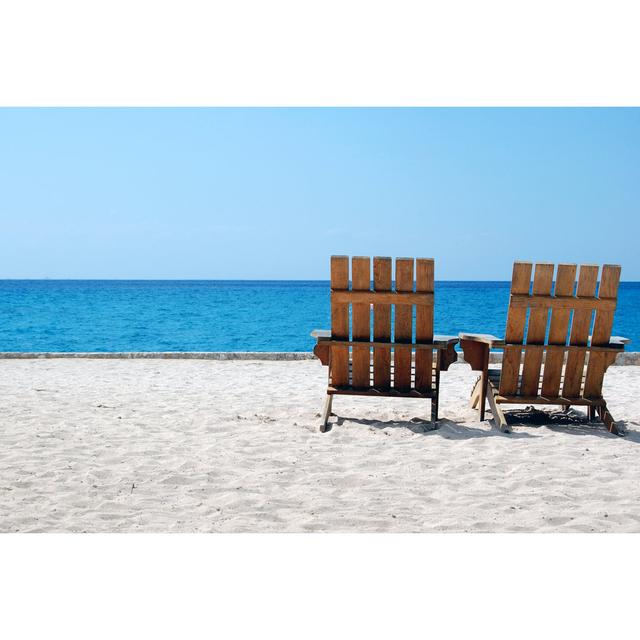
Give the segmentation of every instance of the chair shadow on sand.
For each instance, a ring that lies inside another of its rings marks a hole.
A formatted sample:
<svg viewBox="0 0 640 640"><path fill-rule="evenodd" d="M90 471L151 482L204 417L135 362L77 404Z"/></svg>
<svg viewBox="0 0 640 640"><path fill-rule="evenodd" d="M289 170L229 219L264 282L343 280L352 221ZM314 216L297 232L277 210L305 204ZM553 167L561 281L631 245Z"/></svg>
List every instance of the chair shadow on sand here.
<svg viewBox="0 0 640 640"><path fill-rule="evenodd" d="M504 413L510 427L525 426L531 427L544 426L553 431L573 435L583 436L587 435L615 439L619 436L608 432L600 420L590 420L585 412L575 410L572 408L567 411L544 411L529 407L525 409L515 409ZM637 444L640 443L640 432L633 430L628 430L629 423L625 421L617 421L617 427L625 433L624 439Z"/></svg>
<svg viewBox="0 0 640 640"><path fill-rule="evenodd" d="M428 436L435 435L452 440L464 440L478 438L498 437L510 439L525 439L538 438L544 436L514 431L506 434L489 423L484 428L476 427L446 419L440 419L437 426L425 419L416 417L404 421L398 420L385 421L333 415L338 419L329 425L329 429L350 422L381 430L389 428L407 429L417 434ZM589 421L586 414L572 409L567 412L559 411L550 412L533 409L515 409L504 413L510 427L540 427L545 426L551 430L569 435L583 436L590 435L614 440L619 438L608 432L600 421ZM640 445L640 432L631 429L623 439ZM619 425L626 430L627 424L624 420Z"/></svg>
<svg viewBox="0 0 640 640"><path fill-rule="evenodd" d="M407 421L398 421L392 420L384 421L369 419L353 418L345 416L338 416L336 422L329 424L330 428L341 425L345 422L350 422L367 426L373 429L400 428L409 430L416 434L428 436L439 436L445 439L456 440L463 440L476 438L499 437L520 439L538 437L523 433L507 434L488 426L484 428L472 427L446 419L440 419L437 426L427 420L420 418L413 418Z"/></svg>

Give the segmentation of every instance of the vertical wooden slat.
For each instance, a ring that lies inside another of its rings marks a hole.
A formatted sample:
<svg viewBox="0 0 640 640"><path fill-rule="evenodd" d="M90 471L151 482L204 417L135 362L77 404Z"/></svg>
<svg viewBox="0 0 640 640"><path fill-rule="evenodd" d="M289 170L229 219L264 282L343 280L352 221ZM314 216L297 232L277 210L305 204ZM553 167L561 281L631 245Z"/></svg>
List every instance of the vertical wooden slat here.
<svg viewBox="0 0 640 640"><path fill-rule="evenodd" d="M614 314L614 310L597 310L596 315L591 344L593 346L604 346L608 345L611 335ZM617 300L617 296L621 272L621 267L618 265L604 265L602 269L602 273L598 297L602 299L612 299Z"/></svg>
<svg viewBox="0 0 640 640"><path fill-rule="evenodd" d="M352 353L352 387L363 389L370 386L370 346L354 346ZM353 303L352 308L352 334L354 342L359 340L370 341L370 308L368 303ZM352 290L370 290L371 286L370 257L352 257Z"/></svg>
<svg viewBox="0 0 640 640"><path fill-rule="evenodd" d="M396 304L395 309L394 346L394 389L405 391L411 388L411 358L412 350L411 346L406 348L398 347L398 343L412 343L412 305L402 304ZM413 281L414 259L398 258L396 262L396 292L413 291Z"/></svg>
<svg viewBox="0 0 640 640"><path fill-rule="evenodd" d="M518 346L505 346L499 389L502 395L513 395L517 392L522 348ZM523 342L527 308L515 308L510 305L508 310L507 325L505 336L505 342L517 345ZM530 289L532 264L518 261L514 263L512 277L511 294L528 294Z"/></svg>
<svg viewBox="0 0 640 640"><path fill-rule="evenodd" d="M563 396L569 398L579 397L586 353L586 351L578 350L569 351L565 368L565 373L563 389ZM593 309L574 309L570 339L570 345L587 346L590 325ZM598 265L580 265L580 269L577 290L577 296L583 298L594 297L597 283Z"/></svg>
<svg viewBox="0 0 640 640"><path fill-rule="evenodd" d="M601 352L591 352L589 358L585 380L584 397L594 399L602 397L602 386L605 372L607 367L615 358L609 354ZM614 312L609 310L597 310L591 342L591 346L607 346L611 336ZM617 299L618 288L620 279L621 269L619 265L603 265L598 297L602 299Z"/></svg>
<svg viewBox="0 0 640 640"><path fill-rule="evenodd" d="M391 349L376 347L374 351L374 385L377 389L388 390L390 386L390 371ZM385 342L390 342L391 336L391 304L375 304L374 305L374 341ZM392 259L387 257L373 257L374 291L390 291L392 280Z"/></svg>
<svg viewBox="0 0 640 640"><path fill-rule="evenodd" d="M520 395L537 396L538 392L543 352L542 349L529 350L525 347L521 388ZM544 345L549 309L544 308L531 309L527 331L526 345ZM550 295L552 286L554 265L550 264L538 263L535 267L533 286L533 295Z"/></svg>
<svg viewBox="0 0 640 640"><path fill-rule="evenodd" d="M433 351L429 349L417 349L415 355L415 388L419 391L426 391L431 390L432 386ZM434 311L433 304L428 305L417 305L416 310L416 342L433 342L433 323ZM416 259L416 292L434 293L434 259L420 259Z"/></svg>
<svg viewBox="0 0 640 640"><path fill-rule="evenodd" d="M546 352L543 376L542 389L542 397L557 397L559 393L560 383L564 358L564 351L555 350ZM567 309L553 309L551 317L548 342L549 345L566 345L567 335L571 310ZM559 296L568 296L573 295L577 268L575 264L559 264L557 271L554 295Z"/></svg>
<svg viewBox="0 0 640 640"><path fill-rule="evenodd" d="M349 384L349 347L332 345L331 350L331 381L334 386L345 386ZM331 306L331 331L333 339L344 340L349 340L349 304L334 304L332 299ZM347 256L331 256L331 290L349 290L349 261Z"/></svg>

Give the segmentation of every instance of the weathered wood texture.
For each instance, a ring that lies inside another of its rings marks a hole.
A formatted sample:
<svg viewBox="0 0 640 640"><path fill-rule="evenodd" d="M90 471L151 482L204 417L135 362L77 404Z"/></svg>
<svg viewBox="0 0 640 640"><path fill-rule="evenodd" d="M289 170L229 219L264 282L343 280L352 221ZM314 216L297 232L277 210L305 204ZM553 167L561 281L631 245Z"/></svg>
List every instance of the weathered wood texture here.
<svg viewBox="0 0 640 640"><path fill-rule="evenodd" d="M563 396L574 397L580 395L586 352L586 350L575 350L568 353L565 368L563 391ZM590 326L593 312L593 308L583 309L574 309L572 318L569 344L579 346L586 346L588 342ZM594 265L580 265L577 289L577 295L581 297L595 297L598 274L598 267Z"/></svg>
<svg viewBox="0 0 640 640"><path fill-rule="evenodd" d="M396 345L394 352L394 388L399 391L408 391L411 387L411 362L412 351L411 347L398 347L399 343L412 343L413 321L413 309L411 304L395 304L394 341ZM412 292L414 284L414 259L398 258L395 264L396 268L395 279L396 292ZM400 296L400 300L406 300L406 296Z"/></svg>
<svg viewBox="0 0 640 640"><path fill-rule="evenodd" d="M542 396L556 397L559 393L564 357L564 351L556 349L551 349L546 352L544 371L542 383ZM571 313L570 309L556 308L552 311L548 339L548 345L562 346L566 344ZM573 264L559 264L557 270L554 295L570 296L574 290L577 267Z"/></svg>
<svg viewBox="0 0 640 640"><path fill-rule="evenodd" d="M562 297L540 294L542 295L513 295L511 298L511 307L516 308L545 309L573 309L590 310L615 311L616 304L615 300L589 297L578 297L574 296Z"/></svg>
<svg viewBox="0 0 640 640"><path fill-rule="evenodd" d="M537 395L543 354L540 349L536 350L525 351L521 386L520 393L524 395ZM526 344L541 345L545 343L545 337L549 312L549 307L543 308L536 307L531 309L527 328ZM536 264L533 285L533 295L549 295L553 284L554 264Z"/></svg>
<svg viewBox="0 0 640 640"><path fill-rule="evenodd" d="M471 402L473 407L479 409L481 420L484 414L484 399L488 399L495 422L506 430L507 425L499 405L506 404L580 405L588 407L589 417L594 418L597 413L611 433L624 435L624 431L613 419L602 396L604 374L623 348L627 339L612 339L611 335L621 270L618 265L603 265L599 287L597 265L583 265L559 264L553 286L554 264L536 264L531 286L532 263L514 263L505 341L483 334L459 334L466 361L482 374L472 391ZM489 348L504 348L503 364L501 371L489 370Z"/></svg>
<svg viewBox="0 0 640 640"><path fill-rule="evenodd" d="M330 373L333 384L341 386L350 384L349 375L349 347L335 346L331 348L330 367ZM342 303L331 304L331 334L334 339L349 340L349 305ZM331 290L349 290L349 260L347 256L331 256Z"/></svg>
<svg viewBox="0 0 640 640"><path fill-rule="evenodd" d="M353 346L352 351L352 386L357 389L365 389L371 386L370 379L370 347L366 346ZM370 308L368 303L362 302L352 304L352 335L354 341L362 340L366 342L370 341ZM371 286L370 267L370 259L366 257L353 257L352 262L352 290L357 291L369 291Z"/></svg>
<svg viewBox="0 0 640 640"><path fill-rule="evenodd" d="M350 291L336 291L331 293L332 302L352 304L360 303L365 304L398 304L399 302L395 292L385 291L363 291L354 289ZM408 292L403 297L402 304L407 304L423 306L433 306L433 293L422 293Z"/></svg>
<svg viewBox="0 0 640 640"><path fill-rule="evenodd" d="M517 393L522 349L521 345L523 342L527 311L527 308L514 307L510 305L508 311L505 343L516 346L505 346L502 368L502 373L499 390L502 395L511 395ZM532 267L531 263L515 262L513 268L511 290L511 294L529 294Z"/></svg>
<svg viewBox="0 0 640 640"><path fill-rule="evenodd" d="M428 391L432 388L433 350L417 350L415 354L415 388L420 391ZM416 307L416 325L415 336L418 343L427 343L433 341L434 305L421 305ZM434 289L434 259L416 259L416 292L421 293L427 293L433 295Z"/></svg>
<svg viewBox="0 0 640 640"><path fill-rule="evenodd" d="M355 257L351 259L351 282L349 278L349 258L335 255L331 261L331 306L332 334L319 336L316 352L323 362L329 361L330 375L330 393L359 393L371 388L377 393L396 395L400 392L429 398L437 385L438 362L444 370L457 359L454 348L458 338L449 336L434 336L434 261L430 259L399 258L394 261L387 257Z"/></svg>
<svg viewBox="0 0 640 640"><path fill-rule="evenodd" d="M387 257L354 257L351 261L351 282L349 278L349 258L335 255L331 260L331 331L315 330L311 333L318 340L314 352L321 361L329 367L328 395L360 395L378 397L426 398L431 400L431 420L438 420L439 374L457 360L455 345L459 342L456 336L434 336L434 261L430 259L399 258L394 261ZM321 431L326 430L331 411L331 403L325 403Z"/></svg>
<svg viewBox="0 0 640 640"><path fill-rule="evenodd" d="M620 266L604 264L597 296L599 267L595 265L583 265L559 264L554 278L554 264L537 264L534 271L531 263L515 262L513 271L511 295L506 331L502 372L500 376L498 402L505 402L510 398L520 402L534 398L553 400L560 398L595 400L601 397L604 374L607 368L615 360L616 352L609 346L620 278ZM588 338L593 321L593 336ZM532 270L534 274L531 287Z"/></svg>
<svg viewBox="0 0 640 640"><path fill-rule="evenodd" d="M391 382L391 349L377 346L374 349L374 387L383 390L389 390ZM374 342L391 343L391 304L375 302L374 307ZM374 291L379 292L391 291L392 279L392 259L387 257L374 257L373 263L374 277Z"/></svg>
<svg viewBox="0 0 640 640"><path fill-rule="evenodd" d="M603 382L606 369L614 362L616 354L592 351L589 355L587 370L585 375L584 390L583 396L591 398L601 396ZM611 336L614 312L609 310L598 308L596 312L591 341L591 346L602 346L608 344ZM616 301L621 272L621 268L616 265L604 265L602 272L598 294L600 298Z"/></svg>

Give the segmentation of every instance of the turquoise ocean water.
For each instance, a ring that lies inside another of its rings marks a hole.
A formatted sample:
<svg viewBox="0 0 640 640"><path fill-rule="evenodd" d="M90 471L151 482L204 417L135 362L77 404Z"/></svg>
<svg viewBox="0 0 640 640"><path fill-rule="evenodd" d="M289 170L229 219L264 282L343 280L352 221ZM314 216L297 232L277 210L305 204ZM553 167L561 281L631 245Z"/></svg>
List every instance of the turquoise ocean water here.
<svg viewBox="0 0 640 640"><path fill-rule="evenodd" d="M311 351L314 342L309 333L313 328L330 328L329 285L327 281L106 281L0 280L0 351L26 352L30 351L101 352L126 351ZM509 282L448 282L436 282L435 332L443 334L455 334L464 330L503 335L509 294ZM640 350L640 282L621 283L613 333L631 338L630 350Z"/></svg>

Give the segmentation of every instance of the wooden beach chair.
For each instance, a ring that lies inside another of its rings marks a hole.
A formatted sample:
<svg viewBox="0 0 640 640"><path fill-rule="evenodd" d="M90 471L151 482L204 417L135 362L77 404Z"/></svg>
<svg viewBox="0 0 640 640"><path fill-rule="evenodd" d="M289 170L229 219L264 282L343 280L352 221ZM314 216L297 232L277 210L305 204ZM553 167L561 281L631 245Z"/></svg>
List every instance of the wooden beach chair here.
<svg viewBox="0 0 640 640"><path fill-rule="evenodd" d="M472 392L471 405L479 410L480 420L484 419L486 398L496 425L503 431L509 431L501 404L561 405L567 410L573 405L587 406L589 419L594 419L598 415L611 433L623 435L615 423L602 396L604 373L630 340L611 335L621 269L618 265L603 265L600 282L596 296L599 266L595 265L580 265L576 286L577 265L571 264L558 264L554 282L554 264L536 263L531 287L533 264L526 262L514 262L505 338L501 340L492 335L459 333L465 360L481 374ZM489 349L503 350L502 368L494 369L489 367Z"/></svg>
<svg viewBox="0 0 640 640"><path fill-rule="evenodd" d="M334 395L359 395L379 397L431 398L431 420L437 422L440 372L458 359L454 348L458 340L455 336L433 336L434 292L434 261L429 259L398 258L395 262L395 283L392 276L392 258L373 257L373 286L371 276L371 258L354 256L351 261L351 287L348 256L331 256L331 330L315 330L310 334L318 340L313 352L328 369L328 387L320 431L325 432L329 420Z"/></svg>

